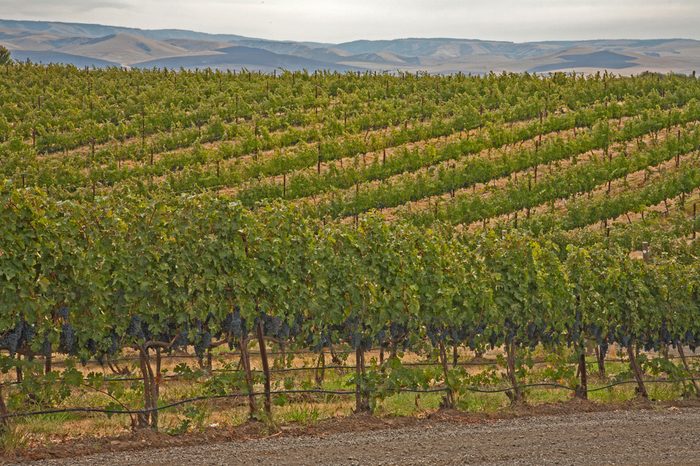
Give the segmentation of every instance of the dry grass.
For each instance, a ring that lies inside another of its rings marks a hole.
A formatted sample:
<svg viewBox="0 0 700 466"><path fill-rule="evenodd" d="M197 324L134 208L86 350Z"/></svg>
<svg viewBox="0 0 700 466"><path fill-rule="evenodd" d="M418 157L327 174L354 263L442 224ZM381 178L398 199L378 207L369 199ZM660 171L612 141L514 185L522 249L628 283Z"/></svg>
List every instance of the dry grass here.
<svg viewBox="0 0 700 466"><path fill-rule="evenodd" d="M112 416L66 413L61 413L20 419L13 423L12 428L1 440L7 451L20 450L38 445L57 444L84 439L106 439L130 434L131 428L128 416ZM200 402L161 412L159 421L162 431L177 434L239 427L248 421L247 397ZM354 396L300 394L274 397L273 416L269 429L287 426L312 426L325 420L352 416L354 407ZM391 418L405 416L421 418L432 415L439 410L442 394L429 394L399 393L377 401L374 414L380 418ZM481 413L495 413L508 407L509 401L505 394L488 394L465 392L458 396L459 409ZM165 402L196 396L202 393L200 383L181 380L171 380L161 384L161 400ZM572 392L565 390L527 389L527 399L531 406L563 402L572 399ZM593 393L591 400L606 402L618 402L632 400L635 396L633 384ZM104 406L108 400L102 394L89 390L76 390L64 406ZM327 370L322 388L352 390L349 381L354 370ZM276 378L277 388L283 388L282 379L291 378L295 387L311 386L315 384L313 371L298 371ZM544 360L549 355L541 347L529 354L537 363L528 373L528 379L541 379L546 369L552 365ZM650 387L651 396L659 400L679 399L678 387L659 385ZM136 382L127 391L126 402L134 408L140 405L140 384ZM464 366L464 372L473 375L495 370L497 374L503 371L499 366ZM302 355L294 359L292 367L313 366L317 359L311 355ZM222 353L214 359L216 368L235 360L236 356ZM413 353L401 355L404 363L416 363L425 361L425 356ZM163 367L170 371L185 357L164 358ZM610 374L626 370L625 364L610 362L608 368ZM462 348L459 352L460 361L466 362L474 359L474 354ZM502 354L499 348L483 354L482 358L493 360ZM368 360L379 359L379 351L371 351L367 356ZM354 355L349 353L343 364L354 365ZM591 386L604 382L591 375ZM259 357L253 356L253 367L260 367ZM97 369L93 364L82 369L86 372ZM258 397L258 407L262 406L262 397ZM255 390L263 390L259 384Z"/></svg>

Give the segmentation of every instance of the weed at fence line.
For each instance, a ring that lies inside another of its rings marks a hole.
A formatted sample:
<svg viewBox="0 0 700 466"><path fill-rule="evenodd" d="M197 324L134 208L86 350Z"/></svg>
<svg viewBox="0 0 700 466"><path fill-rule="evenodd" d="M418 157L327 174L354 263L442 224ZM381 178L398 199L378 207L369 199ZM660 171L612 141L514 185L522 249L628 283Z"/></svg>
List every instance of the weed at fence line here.
<svg viewBox="0 0 700 466"><path fill-rule="evenodd" d="M29 435L15 424L8 424L0 433L0 454L11 455L26 448L29 441Z"/></svg>

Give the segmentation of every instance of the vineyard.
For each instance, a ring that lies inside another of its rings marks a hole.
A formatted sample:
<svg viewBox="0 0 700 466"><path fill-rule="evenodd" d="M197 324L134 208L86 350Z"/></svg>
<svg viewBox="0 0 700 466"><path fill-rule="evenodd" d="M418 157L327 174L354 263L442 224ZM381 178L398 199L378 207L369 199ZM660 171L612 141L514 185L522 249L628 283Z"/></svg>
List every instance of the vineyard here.
<svg viewBox="0 0 700 466"><path fill-rule="evenodd" d="M634 77L565 75L492 74L484 76L351 73L247 72L87 69L16 64L0 67L0 422L3 430L27 429L34 418L60 423L92 422L106 415L113 426L162 428L174 433L210 424L211 405L229 416L272 420L288 407L331 405L336 412L381 412L394 399L466 411L482 403L528 403L554 396L560 399L680 398L700 396L700 277L698 204L700 200L700 81L691 76L646 74Z"/></svg>

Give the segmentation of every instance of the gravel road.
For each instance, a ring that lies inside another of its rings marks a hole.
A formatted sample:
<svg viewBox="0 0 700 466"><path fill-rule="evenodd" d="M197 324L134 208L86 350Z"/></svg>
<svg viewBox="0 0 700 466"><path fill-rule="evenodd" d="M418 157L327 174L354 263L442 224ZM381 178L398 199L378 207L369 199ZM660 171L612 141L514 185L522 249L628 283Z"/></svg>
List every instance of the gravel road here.
<svg viewBox="0 0 700 466"><path fill-rule="evenodd" d="M135 464L141 465L170 464L176 465L263 464L275 465L286 464L362 465L369 464L395 465L478 464L498 465L529 464L648 464L700 465L700 409L684 408L666 408L654 410L617 411L522 418L467 424L438 421L407 427L375 431L340 433L323 436L287 437L129 452L109 453L65 460L50 460L31 464L56 465L112 465Z"/></svg>

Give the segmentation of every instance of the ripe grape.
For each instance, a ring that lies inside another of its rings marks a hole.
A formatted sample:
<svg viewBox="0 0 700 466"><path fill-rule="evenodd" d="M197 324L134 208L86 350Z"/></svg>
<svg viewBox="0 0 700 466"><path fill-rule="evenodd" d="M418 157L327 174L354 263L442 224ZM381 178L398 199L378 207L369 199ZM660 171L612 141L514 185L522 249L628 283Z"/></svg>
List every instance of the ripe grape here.
<svg viewBox="0 0 700 466"><path fill-rule="evenodd" d="M172 346L178 348L182 348L187 346L189 342L188 337L188 330L186 329L182 329L177 335Z"/></svg>
<svg viewBox="0 0 700 466"><path fill-rule="evenodd" d="M356 331L352 333L351 340L351 344L352 348L357 350L357 349L361 348L362 344L362 336L360 332L356 330Z"/></svg>
<svg viewBox="0 0 700 466"><path fill-rule="evenodd" d="M379 346L386 346L386 330L384 329L380 329L375 336L375 340Z"/></svg>
<svg viewBox="0 0 700 466"><path fill-rule="evenodd" d="M119 350L119 347L118 336L114 330L110 334L110 345L106 353L112 356L116 355Z"/></svg>
<svg viewBox="0 0 700 466"><path fill-rule="evenodd" d="M45 337L45 338L42 344L41 354L45 357L50 357L52 353L52 344L48 337Z"/></svg>
<svg viewBox="0 0 700 466"><path fill-rule="evenodd" d="M36 335L36 329L25 321L22 324L22 339L19 345L30 345Z"/></svg>
<svg viewBox="0 0 700 466"><path fill-rule="evenodd" d="M278 336L281 340L285 340L289 339L290 335L290 328L286 321L283 321L283 322L279 331Z"/></svg>
<svg viewBox="0 0 700 466"><path fill-rule="evenodd" d="M211 346L211 335L209 331L203 331L197 338L194 344L195 353L199 358L203 358L206 352Z"/></svg>
<svg viewBox="0 0 700 466"><path fill-rule="evenodd" d="M144 332L142 320L139 316L132 316L128 328L127 326L126 334L136 340L141 341L146 339Z"/></svg>
<svg viewBox="0 0 700 466"><path fill-rule="evenodd" d="M269 316L263 313L262 318L263 323L266 334L270 336L277 337L281 328L282 324L282 320L278 317L273 316Z"/></svg>
<svg viewBox="0 0 700 466"><path fill-rule="evenodd" d="M76 351L77 342L77 338L74 329L70 323L63 323L61 329L61 331L59 347L59 351L66 354L74 354Z"/></svg>
<svg viewBox="0 0 700 466"><path fill-rule="evenodd" d="M3 338L2 346L8 349L11 357L14 357L16 353L19 346L19 341L21 336L22 335L14 331L10 331L12 332L7 333Z"/></svg>

